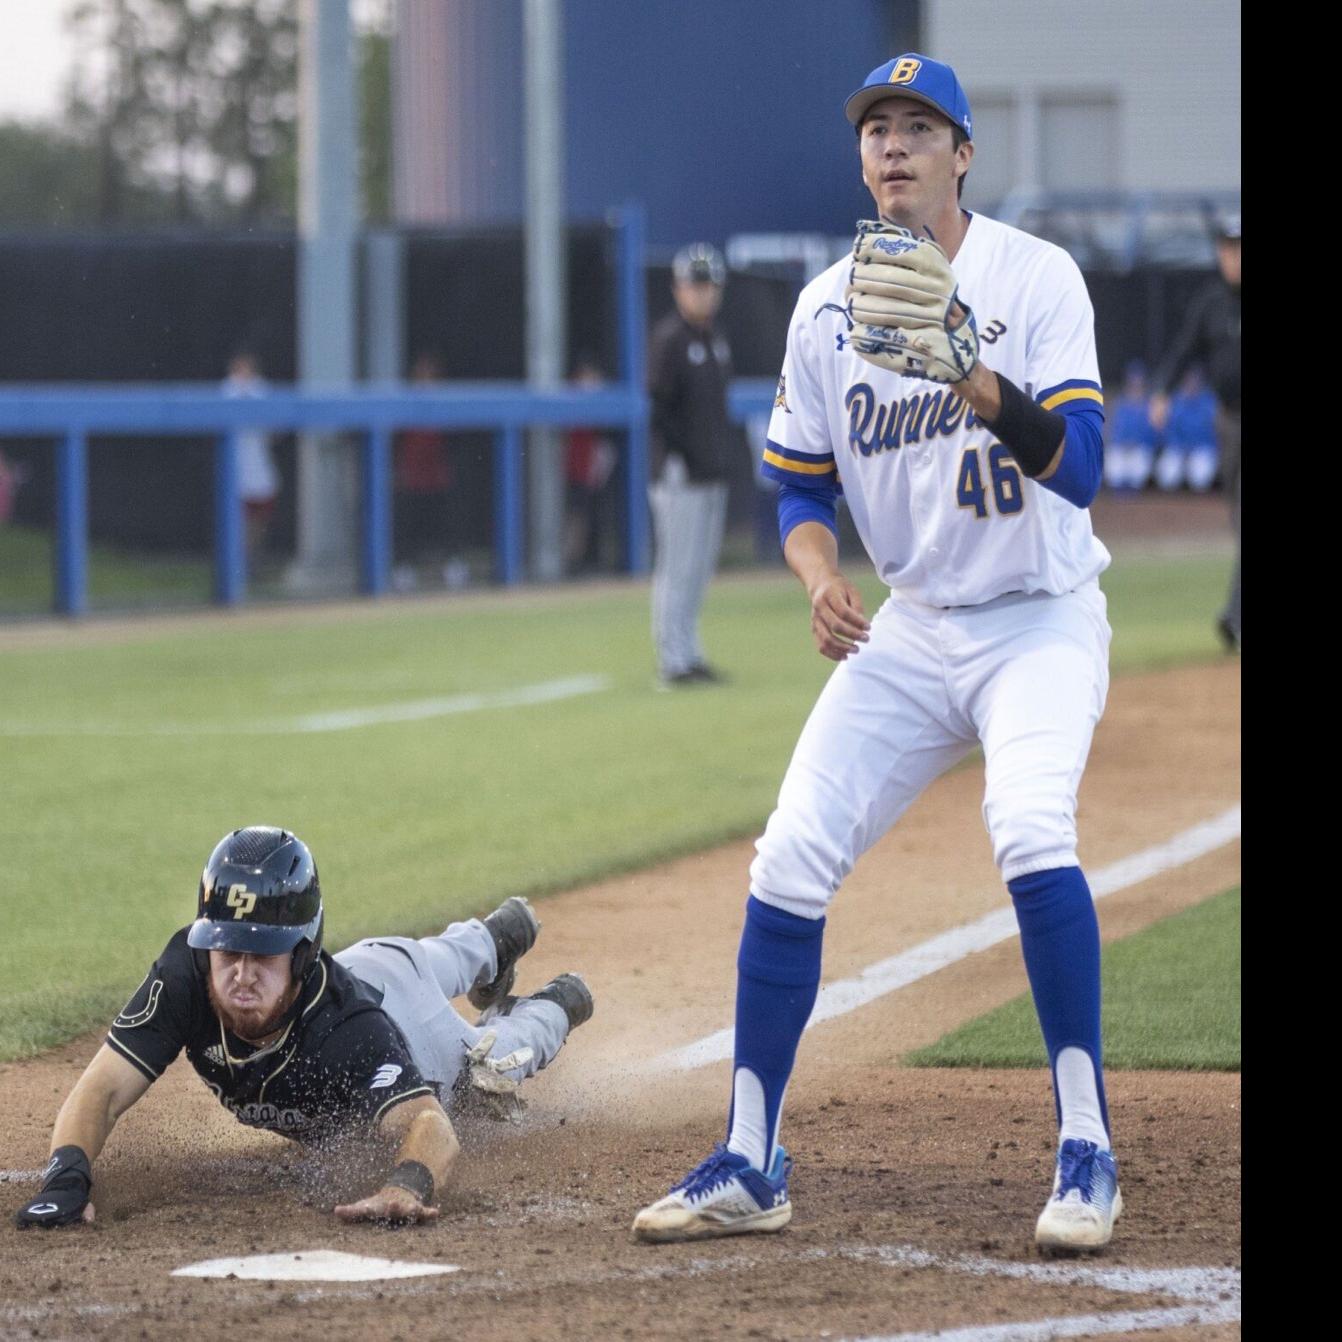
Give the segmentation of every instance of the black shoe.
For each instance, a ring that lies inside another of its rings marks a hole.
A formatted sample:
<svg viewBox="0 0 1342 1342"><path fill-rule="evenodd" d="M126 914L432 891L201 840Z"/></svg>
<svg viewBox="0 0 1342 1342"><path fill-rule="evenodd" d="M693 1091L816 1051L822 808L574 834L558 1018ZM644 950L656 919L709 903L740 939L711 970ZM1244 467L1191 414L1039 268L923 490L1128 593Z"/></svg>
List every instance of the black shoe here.
<svg viewBox="0 0 1342 1342"><path fill-rule="evenodd" d="M725 684L728 679L725 675L705 663L698 663L684 671L671 674L662 674L659 679L659 686L664 689L720 684Z"/></svg>
<svg viewBox="0 0 1342 1342"><path fill-rule="evenodd" d="M1231 653L1240 651L1240 632L1232 623L1229 618L1222 616L1217 621L1216 630L1226 652Z"/></svg>
<svg viewBox="0 0 1342 1342"><path fill-rule="evenodd" d="M694 680L700 683L711 684L726 684L729 678L723 673L706 663L701 662L694 665L687 674Z"/></svg>
<svg viewBox="0 0 1342 1342"><path fill-rule="evenodd" d="M547 1000L555 1003L563 1009L568 1018L570 1031L591 1019L594 1009L594 1001L592 993L582 978L573 972L561 975L529 996L534 1000Z"/></svg>
<svg viewBox="0 0 1342 1342"><path fill-rule="evenodd" d="M494 940L497 954L497 972L493 979L485 983L477 983L468 991L468 999L474 1007L482 1010L497 1003L510 992L516 978L516 963L535 943L541 925L528 901L522 897L510 897L482 921Z"/></svg>
<svg viewBox="0 0 1342 1342"><path fill-rule="evenodd" d="M693 669L683 671L672 674L660 673L657 682L657 688L664 690L694 686L702 683L702 679L697 675Z"/></svg>

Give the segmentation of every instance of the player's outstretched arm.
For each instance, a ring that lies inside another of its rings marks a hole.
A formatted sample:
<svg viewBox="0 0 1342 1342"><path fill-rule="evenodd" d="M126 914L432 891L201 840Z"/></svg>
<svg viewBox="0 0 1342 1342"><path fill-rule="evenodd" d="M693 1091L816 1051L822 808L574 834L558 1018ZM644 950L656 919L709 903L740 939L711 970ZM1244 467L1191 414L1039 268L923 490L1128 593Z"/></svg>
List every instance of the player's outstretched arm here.
<svg viewBox="0 0 1342 1342"><path fill-rule="evenodd" d="M391 1108L378 1126L380 1135L397 1144L396 1165L381 1189L356 1203L337 1206L334 1213L344 1222L369 1221L397 1224L412 1224L435 1220L440 1211L430 1203L459 1155L459 1144L447 1116L436 1099L422 1095Z"/></svg>
<svg viewBox="0 0 1342 1342"><path fill-rule="evenodd" d="M868 640L870 627L864 613L860 594L838 568L838 541L832 531L820 522L801 522L789 531L784 546L784 557L805 588L811 603L811 625L819 653L832 660L842 661L857 651L859 644Z"/></svg>
<svg viewBox="0 0 1342 1342"><path fill-rule="evenodd" d="M20 1210L16 1219L21 1228L32 1226L49 1227L94 1221L95 1212L89 1197L92 1185L91 1164L100 1154L117 1120L150 1088L150 1080L105 1044L90 1062L62 1106L53 1129L50 1158L41 1191Z"/></svg>

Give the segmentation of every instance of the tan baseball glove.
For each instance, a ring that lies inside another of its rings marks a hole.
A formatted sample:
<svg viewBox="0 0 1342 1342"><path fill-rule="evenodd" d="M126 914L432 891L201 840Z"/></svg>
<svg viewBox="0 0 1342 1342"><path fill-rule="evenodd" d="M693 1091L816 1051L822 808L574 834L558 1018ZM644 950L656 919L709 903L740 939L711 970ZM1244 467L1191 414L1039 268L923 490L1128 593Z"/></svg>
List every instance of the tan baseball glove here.
<svg viewBox="0 0 1342 1342"><path fill-rule="evenodd" d="M972 310L959 300L956 279L944 251L937 243L883 221L860 221L854 248L853 263L846 295L853 325L852 346L864 360L903 375L944 383L957 383L969 375L978 360L978 338Z"/></svg>

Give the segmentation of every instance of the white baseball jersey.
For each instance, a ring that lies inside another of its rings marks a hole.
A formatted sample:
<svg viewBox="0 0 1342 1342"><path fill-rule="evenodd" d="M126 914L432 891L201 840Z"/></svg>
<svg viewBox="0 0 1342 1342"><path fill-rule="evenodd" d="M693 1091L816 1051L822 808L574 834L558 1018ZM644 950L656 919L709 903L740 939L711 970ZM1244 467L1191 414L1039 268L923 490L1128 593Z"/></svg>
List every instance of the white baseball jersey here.
<svg viewBox="0 0 1342 1342"><path fill-rule="evenodd" d="M1109 554L1092 532L1088 513L1022 475L1010 454L950 387L877 368L853 351L844 306L851 261L846 257L804 288L794 312L765 455L765 470L773 479L803 483L837 475L860 535L881 578L898 594L938 608L974 606L1011 592L1063 594L1095 578L1109 565ZM952 265L963 301L975 312L982 361L1048 409L1062 411L1075 402L1103 403L1094 342L1093 311L1080 271L1063 249L976 213Z"/></svg>

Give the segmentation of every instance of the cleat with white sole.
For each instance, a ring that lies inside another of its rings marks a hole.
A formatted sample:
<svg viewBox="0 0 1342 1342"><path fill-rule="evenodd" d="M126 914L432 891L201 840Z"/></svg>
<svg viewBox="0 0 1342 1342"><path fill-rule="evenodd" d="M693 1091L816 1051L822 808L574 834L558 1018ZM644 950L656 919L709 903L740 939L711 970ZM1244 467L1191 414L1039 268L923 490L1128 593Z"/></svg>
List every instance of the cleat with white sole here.
<svg viewBox="0 0 1342 1342"><path fill-rule="evenodd" d="M688 1241L739 1234L779 1231L791 1220L792 1210L786 1183L793 1164L783 1148L778 1146L768 1174L755 1169L745 1157L727 1150L725 1144L718 1144L712 1154L663 1198L640 1211L633 1224L634 1238L647 1242L660 1243Z"/></svg>
<svg viewBox="0 0 1342 1342"><path fill-rule="evenodd" d="M1043 1254L1096 1251L1109 1243L1114 1224L1122 1209L1122 1198L1118 1187L1116 1162L1111 1152L1102 1150L1093 1142L1069 1138L1062 1143L1058 1153L1053 1191L1037 1221L1035 1242Z"/></svg>

